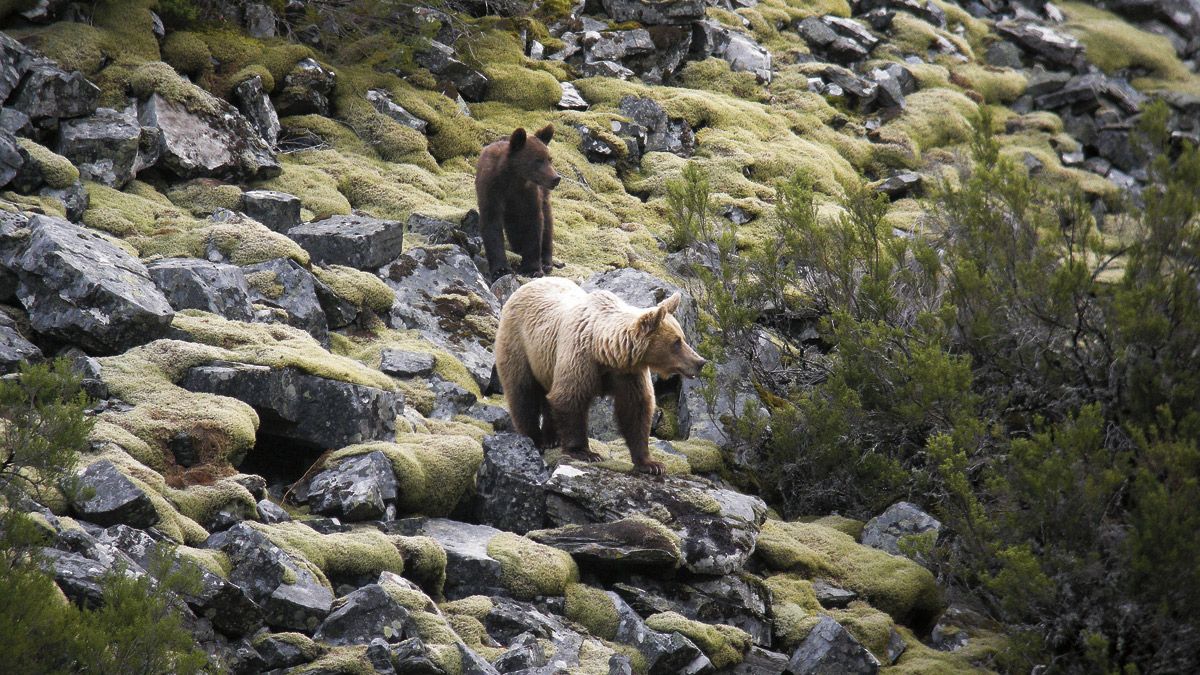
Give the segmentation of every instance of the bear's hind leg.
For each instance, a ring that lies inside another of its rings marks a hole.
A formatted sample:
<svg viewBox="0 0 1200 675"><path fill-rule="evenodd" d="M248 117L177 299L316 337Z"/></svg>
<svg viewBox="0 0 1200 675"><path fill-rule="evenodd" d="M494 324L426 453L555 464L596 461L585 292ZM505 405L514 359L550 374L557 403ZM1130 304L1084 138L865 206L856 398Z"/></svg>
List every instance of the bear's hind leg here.
<svg viewBox="0 0 1200 675"><path fill-rule="evenodd" d="M554 420L554 416L547 399L543 397L541 405L541 449L547 449L555 447L560 444L558 432Z"/></svg>

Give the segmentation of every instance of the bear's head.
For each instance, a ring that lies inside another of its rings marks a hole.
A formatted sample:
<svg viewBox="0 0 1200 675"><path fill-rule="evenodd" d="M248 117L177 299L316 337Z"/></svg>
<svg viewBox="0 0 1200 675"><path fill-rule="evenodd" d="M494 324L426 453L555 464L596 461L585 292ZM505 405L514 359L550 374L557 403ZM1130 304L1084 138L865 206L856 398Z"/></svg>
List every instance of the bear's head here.
<svg viewBox="0 0 1200 675"><path fill-rule="evenodd" d="M645 347L641 364L663 377L668 377L678 374L691 378L697 377L707 361L696 352L687 342L680 324L672 314L679 306L682 297L676 293L654 307L642 312L635 321L634 332Z"/></svg>
<svg viewBox="0 0 1200 675"><path fill-rule="evenodd" d="M523 128L516 129L511 135L508 142L508 168L517 175L548 190L554 189L561 182L561 177L552 166L548 145L553 138L554 130L553 125L547 125L530 137Z"/></svg>

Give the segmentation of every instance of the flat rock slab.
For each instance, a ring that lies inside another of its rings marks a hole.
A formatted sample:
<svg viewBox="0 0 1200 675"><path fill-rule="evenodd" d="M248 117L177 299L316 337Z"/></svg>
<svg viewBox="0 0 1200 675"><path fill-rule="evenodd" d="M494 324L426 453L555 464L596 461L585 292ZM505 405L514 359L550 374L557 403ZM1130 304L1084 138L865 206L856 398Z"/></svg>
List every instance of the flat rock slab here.
<svg viewBox="0 0 1200 675"><path fill-rule="evenodd" d="M722 575L739 569L754 549L759 530L766 517L766 504L760 499L720 488L705 480L693 477L665 476L659 481L640 475L620 473L596 467L564 464L558 466L546 484L548 520L557 525L611 522L638 515L652 514L681 538L685 567L691 572Z"/></svg>
<svg viewBox="0 0 1200 675"><path fill-rule="evenodd" d="M251 301L251 292L241 268L223 263L217 263L195 258L168 258L158 260L147 265L148 273L175 310L196 309L212 313L231 320L250 321L255 317Z"/></svg>
<svg viewBox="0 0 1200 675"><path fill-rule="evenodd" d="M12 269L19 281L17 296L28 313L34 331L57 340L78 345L91 353L117 353L160 337L166 332L174 314L167 300L156 286L139 260L97 233L56 218L38 215L30 219L28 241L14 261Z"/></svg>
<svg viewBox="0 0 1200 675"><path fill-rule="evenodd" d="M608 523L593 523L581 525L567 525L554 529L531 532L528 536L535 541L568 552L583 567L614 570L649 572L674 570L681 565L682 557L679 548L672 540L657 528L638 520L626 519Z"/></svg>
<svg viewBox="0 0 1200 675"><path fill-rule="evenodd" d="M287 236L294 240L309 253L314 263L337 264L364 270L374 270L396 259L402 251L404 225L401 221L384 220L354 215L336 215L329 218L296 226L287 231Z"/></svg>
<svg viewBox="0 0 1200 675"><path fill-rule="evenodd" d="M449 351L461 360L481 388L488 390L495 361L491 348L501 306L470 256L458 246L414 247L379 270L380 277L395 291L396 297L389 314L391 327L414 329L431 342Z"/></svg>
<svg viewBox="0 0 1200 675"><path fill-rule="evenodd" d="M432 354L396 349L384 349L381 353L381 359L380 370L386 374L396 377L404 378L425 377L432 374L437 361Z"/></svg>
<svg viewBox="0 0 1200 675"><path fill-rule="evenodd" d="M445 595L448 600L458 599L472 595L488 595L506 593L501 582L501 564L487 553L488 542L502 531L486 525L475 525L442 518L408 518L386 524L386 531L407 536L426 536L435 540L445 550L447 557Z"/></svg>
<svg viewBox="0 0 1200 675"><path fill-rule="evenodd" d="M617 594L608 592L619 618L614 640L621 644L630 645L639 652L646 664L646 672L653 675L693 674L712 671L712 663L696 644L678 632L664 633L649 628L639 614Z"/></svg>
<svg viewBox="0 0 1200 675"><path fill-rule="evenodd" d="M267 190L252 190L243 193L243 210L246 215L274 231L279 232L286 232L301 223L301 203L298 197L287 193Z"/></svg>
<svg viewBox="0 0 1200 675"><path fill-rule="evenodd" d="M190 391L218 394L238 399L254 407L263 417L261 432L306 443L323 448L337 448L369 441L390 441L395 439L395 417L403 408L402 398L395 393L371 387L318 377L293 368L275 368L235 363L218 363L190 368L178 385Z"/></svg>

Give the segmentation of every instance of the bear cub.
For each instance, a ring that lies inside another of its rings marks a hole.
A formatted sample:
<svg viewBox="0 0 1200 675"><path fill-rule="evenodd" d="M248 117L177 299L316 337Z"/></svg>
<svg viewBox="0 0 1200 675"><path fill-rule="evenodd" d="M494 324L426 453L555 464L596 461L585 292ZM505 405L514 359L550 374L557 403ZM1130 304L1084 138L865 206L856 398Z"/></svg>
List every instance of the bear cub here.
<svg viewBox="0 0 1200 675"><path fill-rule="evenodd" d="M509 138L491 143L483 149L478 161L475 183L482 235L491 278L496 279L512 272L507 263L504 238L506 234L509 246L522 257L518 273L532 277L540 277L551 272L553 265L553 221L549 193L561 182L561 177L553 168L548 146L554 135L553 125L548 125L529 137L523 128L516 129Z"/></svg>
<svg viewBox="0 0 1200 675"><path fill-rule="evenodd" d="M616 422L638 471L657 475L664 472L663 464L651 460L648 441L655 404L651 375L696 377L706 362L686 341L679 323L673 315L681 300L678 292L651 309L633 307L608 291L585 292L573 282L559 278L539 278L519 288L503 306L495 346L496 366L515 427L544 449L560 444L568 455L593 462L601 458L588 450L587 418L591 402L600 395L613 396Z"/></svg>

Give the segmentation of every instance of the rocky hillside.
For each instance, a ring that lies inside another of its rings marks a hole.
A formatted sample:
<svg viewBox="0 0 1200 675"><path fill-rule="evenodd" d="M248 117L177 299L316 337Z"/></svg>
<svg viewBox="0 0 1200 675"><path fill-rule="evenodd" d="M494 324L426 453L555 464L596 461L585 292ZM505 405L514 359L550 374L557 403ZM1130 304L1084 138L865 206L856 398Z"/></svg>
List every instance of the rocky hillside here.
<svg viewBox="0 0 1200 675"><path fill-rule="evenodd" d="M63 594L81 605L99 603L98 580L111 569L146 575L154 545L165 542L203 584L178 607L218 673L688 673L967 672L992 669L1006 639L998 627L945 593L903 540L941 527L918 507L901 502L867 523L827 514L786 522L742 480L750 467L729 445L728 412L762 404L742 362L718 363L715 404L695 382L660 382L653 454L669 468L662 480L635 474L604 403L591 416L592 449L608 459L592 465L560 460L513 433L493 376L492 343L502 302L524 279L491 279L483 257L472 181L480 147L519 128L555 123L554 165L565 180L553 194L560 274L644 307L685 289L681 324L699 344L706 307L687 293L688 251L667 254L668 187L692 162L714 186L716 206L747 248L776 226L776 184L802 170L815 182L822 217L835 218L845 191L863 183L889 196L889 224L919 237L928 187L957 178L979 112L988 109L1003 151L1044 182L1076 188L1099 218L1118 209L1150 179L1129 132L1150 97L1167 101L1175 138L1200 140L1200 1L1112 0L1091 3L1006 0L632 0L440 3L0 0L0 373L58 355L71 359L95 402L90 448L79 460L82 490L25 503L53 541L42 553ZM759 359L780 359L766 333Z"/></svg>

